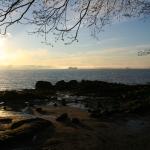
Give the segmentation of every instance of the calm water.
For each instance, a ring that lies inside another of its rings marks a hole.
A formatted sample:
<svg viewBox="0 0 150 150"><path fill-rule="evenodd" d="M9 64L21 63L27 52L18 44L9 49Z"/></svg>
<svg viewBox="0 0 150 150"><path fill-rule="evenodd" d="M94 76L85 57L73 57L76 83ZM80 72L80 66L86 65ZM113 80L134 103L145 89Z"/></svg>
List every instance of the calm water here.
<svg viewBox="0 0 150 150"><path fill-rule="evenodd" d="M112 82L117 82L129 84L142 84L150 82L150 69L101 69L98 69L94 70L0 70L0 90L4 90L9 89L7 90L13 89L17 89L34 88L36 81L40 80L49 81L53 83L54 83L60 80L64 80L66 81L73 80L77 80L79 81L83 79L86 80L98 80Z"/></svg>

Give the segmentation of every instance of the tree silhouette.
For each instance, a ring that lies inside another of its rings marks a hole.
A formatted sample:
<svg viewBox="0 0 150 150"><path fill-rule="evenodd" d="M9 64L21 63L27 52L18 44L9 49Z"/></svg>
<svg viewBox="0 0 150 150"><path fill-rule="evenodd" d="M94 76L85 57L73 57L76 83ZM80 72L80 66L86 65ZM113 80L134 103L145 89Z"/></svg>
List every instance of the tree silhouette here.
<svg viewBox="0 0 150 150"><path fill-rule="evenodd" d="M111 23L117 19L122 19L126 17L145 17L150 15L150 0L0 0L0 33L4 35L7 33L7 29L11 26L18 23L25 24L29 24L34 25L35 29L32 33L39 34L44 37L46 43L47 39L47 35L51 34L55 37L55 41L60 39L66 42L66 43L70 43L77 40L80 28L85 27L90 29L92 35L94 36L102 30L105 25Z"/></svg>

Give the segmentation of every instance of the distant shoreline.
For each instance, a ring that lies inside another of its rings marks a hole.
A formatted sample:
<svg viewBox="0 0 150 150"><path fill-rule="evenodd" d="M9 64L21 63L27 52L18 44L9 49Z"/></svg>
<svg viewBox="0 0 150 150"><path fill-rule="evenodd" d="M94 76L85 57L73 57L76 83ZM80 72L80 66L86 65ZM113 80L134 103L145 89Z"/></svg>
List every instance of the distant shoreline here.
<svg viewBox="0 0 150 150"><path fill-rule="evenodd" d="M150 70L150 68L127 68L129 67L125 68L82 68L74 67L70 67L68 68L0 68L0 72L1 70L4 71L2 70L6 71L9 70L7 71L12 70L10 71L16 70L20 71L25 70L27 71L30 70L28 71L33 70Z"/></svg>

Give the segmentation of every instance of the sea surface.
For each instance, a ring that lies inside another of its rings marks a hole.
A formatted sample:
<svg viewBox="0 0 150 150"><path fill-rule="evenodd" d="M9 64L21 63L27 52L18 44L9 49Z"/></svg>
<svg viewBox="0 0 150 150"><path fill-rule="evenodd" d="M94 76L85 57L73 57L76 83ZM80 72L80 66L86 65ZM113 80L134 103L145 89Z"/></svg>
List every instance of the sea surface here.
<svg viewBox="0 0 150 150"><path fill-rule="evenodd" d="M80 69L75 70L71 69L51 69L47 70L0 70L0 90L14 90L29 89L34 88L36 82L40 80L47 81L49 81L54 84L58 81L61 80L69 81L70 80L79 80L77 81L84 80L98 80L102 81L113 82L129 84L141 84L150 83L150 69L84 69L80 70Z"/></svg>

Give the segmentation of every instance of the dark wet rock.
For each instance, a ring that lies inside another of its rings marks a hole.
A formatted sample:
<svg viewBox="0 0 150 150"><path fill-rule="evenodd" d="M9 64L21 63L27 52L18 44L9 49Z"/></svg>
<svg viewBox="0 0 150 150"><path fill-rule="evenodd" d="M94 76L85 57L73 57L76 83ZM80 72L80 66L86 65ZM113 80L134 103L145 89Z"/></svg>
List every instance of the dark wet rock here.
<svg viewBox="0 0 150 150"><path fill-rule="evenodd" d="M95 118L99 118L103 116L107 117L112 115L112 114L117 112L117 110L110 110L106 108L102 108L104 109L100 109L90 110L90 117Z"/></svg>
<svg viewBox="0 0 150 150"><path fill-rule="evenodd" d="M0 118L0 124L8 124L12 122L12 119L10 118Z"/></svg>
<svg viewBox="0 0 150 150"><path fill-rule="evenodd" d="M27 101L25 102L26 106L33 108L34 108L34 104Z"/></svg>
<svg viewBox="0 0 150 150"><path fill-rule="evenodd" d="M13 148L17 146L17 147L22 145L22 146L26 144L34 144L42 142L44 139L44 134L45 136L47 132L49 136L52 136L55 130L55 129L52 123L49 121L39 118L30 118L32 119L28 119L20 120L12 124L11 128L0 133L0 147L3 149L10 147L8 148ZM41 139L41 135L43 135L42 137Z"/></svg>
<svg viewBox="0 0 150 150"><path fill-rule="evenodd" d="M30 114L34 114L33 109L29 106L25 107L22 111L23 113Z"/></svg>
<svg viewBox="0 0 150 150"><path fill-rule="evenodd" d="M18 92L13 90L11 91L5 91L3 94L4 100L7 99L11 99L15 98L16 99L18 95Z"/></svg>
<svg viewBox="0 0 150 150"><path fill-rule="evenodd" d="M76 118L72 118L71 123L72 121L72 127L77 128L81 128L90 129L90 127L84 124L80 119L75 117Z"/></svg>
<svg viewBox="0 0 150 150"><path fill-rule="evenodd" d="M36 108L36 111L40 113L41 112L43 111L41 107L37 107L39 108Z"/></svg>
<svg viewBox="0 0 150 150"><path fill-rule="evenodd" d="M76 118L72 118L72 119L69 117L67 113L63 113L65 114L60 115L56 120L62 123L63 123L67 126L69 126L73 128L83 127L87 127L79 120L81 119Z"/></svg>
<svg viewBox="0 0 150 150"><path fill-rule="evenodd" d="M73 125L80 127L86 127L80 120L79 118L72 118L72 121Z"/></svg>
<svg viewBox="0 0 150 150"><path fill-rule="evenodd" d="M35 89L38 90L50 90L54 87L53 86L50 82L44 81L38 81L35 86Z"/></svg>
<svg viewBox="0 0 150 150"><path fill-rule="evenodd" d="M38 120L40 119L38 118L30 118L32 119L28 119L20 120L16 122L12 123L11 128L12 129L18 128L19 127L25 124L30 124L37 121Z"/></svg>
<svg viewBox="0 0 150 150"><path fill-rule="evenodd" d="M61 102L62 106L66 106L67 104L66 100L64 99L62 99Z"/></svg>
<svg viewBox="0 0 150 150"><path fill-rule="evenodd" d="M94 110L90 110L90 117L94 118L98 118L102 116L101 115L100 111Z"/></svg>
<svg viewBox="0 0 150 150"><path fill-rule="evenodd" d="M76 80L72 80L68 82L68 89L70 89L77 90L79 85L79 84Z"/></svg>
<svg viewBox="0 0 150 150"><path fill-rule="evenodd" d="M55 120L57 121L67 123L65 122L70 122L70 119L67 113L65 113L61 115Z"/></svg>
<svg viewBox="0 0 150 150"><path fill-rule="evenodd" d="M58 106L57 103L53 103L55 104L52 106L57 107Z"/></svg>
<svg viewBox="0 0 150 150"><path fill-rule="evenodd" d="M81 121L77 118L72 118L72 123L77 125L81 125Z"/></svg>
<svg viewBox="0 0 150 150"><path fill-rule="evenodd" d="M68 90L68 86L67 82L66 82L63 80L59 81L55 84L55 89L58 90L63 91Z"/></svg>
<svg viewBox="0 0 150 150"><path fill-rule="evenodd" d="M36 111L41 114L43 115L50 114L48 112L44 110L40 107L35 109L37 110Z"/></svg>
<svg viewBox="0 0 150 150"><path fill-rule="evenodd" d="M7 110L7 107L5 106L2 107L3 110Z"/></svg>

